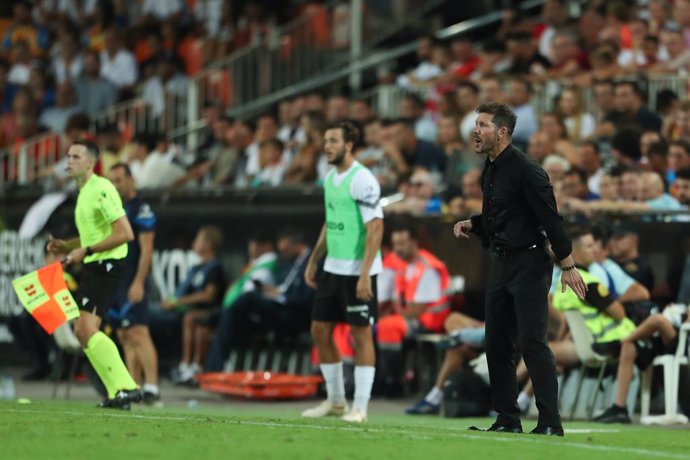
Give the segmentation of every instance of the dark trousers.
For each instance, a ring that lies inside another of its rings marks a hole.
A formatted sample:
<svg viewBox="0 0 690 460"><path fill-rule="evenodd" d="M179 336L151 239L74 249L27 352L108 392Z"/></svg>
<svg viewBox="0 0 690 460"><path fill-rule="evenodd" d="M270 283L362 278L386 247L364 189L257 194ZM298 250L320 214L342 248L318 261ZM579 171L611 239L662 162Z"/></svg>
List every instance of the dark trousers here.
<svg viewBox="0 0 690 460"><path fill-rule="evenodd" d="M516 375L516 344L520 347L533 384L539 416L538 426L561 427L561 421L558 409L558 387L554 358L548 346L546 337L548 304L547 297L550 286L553 265L547 253L541 247L503 256L492 253L493 262L490 272L485 306L486 310L486 349L494 407L498 414L497 423L512 426L520 424L520 412L516 402L518 390Z"/></svg>

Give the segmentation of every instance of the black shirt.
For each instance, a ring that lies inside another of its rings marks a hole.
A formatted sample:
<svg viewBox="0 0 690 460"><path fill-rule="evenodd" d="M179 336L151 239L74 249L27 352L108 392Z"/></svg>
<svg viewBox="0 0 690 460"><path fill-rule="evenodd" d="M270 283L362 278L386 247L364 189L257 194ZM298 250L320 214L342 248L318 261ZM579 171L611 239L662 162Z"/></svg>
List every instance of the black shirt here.
<svg viewBox="0 0 690 460"><path fill-rule="evenodd" d="M554 253L559 260L566 258L572 252L572 245L564 230L561 218L558 213L552 187L545 171L524 153L510 145L493 161L487 158L482 173L481 182L483 193L483 213L478 216L472 216L472 231L481 237L484 245L508 249L527 248L535 244L541 244L548 236Z"/></svg>
<svg viewBox="0 0 690 460"><path fill-rule="evenodd" d="M641 107L637 114L632 116L621 112L615 111L611 112L605 117L605 121L612 122L618 131L626 128L646 131L660 131L662 127L662 119L657 115L645 107Z"/></svg>

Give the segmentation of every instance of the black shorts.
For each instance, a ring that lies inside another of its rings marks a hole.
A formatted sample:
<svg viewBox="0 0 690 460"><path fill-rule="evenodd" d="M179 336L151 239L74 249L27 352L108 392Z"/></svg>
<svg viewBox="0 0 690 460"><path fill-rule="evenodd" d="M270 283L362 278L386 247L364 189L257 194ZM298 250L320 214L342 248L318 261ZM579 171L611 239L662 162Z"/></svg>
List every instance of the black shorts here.
<svg viewBox="0 0 690 460"><path fill-rule="evenodd" d="M118 293L122 288L122 285L125 280L124 275L124 260L105 260L88 263L83 266L81 279L77 290L73 295L79 306L80 310L86 311L97 315L104 320L107 316L107 312L115 300Z"/></svg>
<svg viewBox="0 0 690 460"><path fill-rule="evenodd" d="M149 294L148 281L144 285L144 297L141 302L133 304L128 300L128 291L131 283L125 283L117 295L116 302L112 304L107 314L107 318L110 324L114 329L125 328L138 325L148 325L149 312L148 299Z"/></svg>
<svg viewBox="0 0 690 460"><path fill-rule="evenodd" d="M376 321L378 314L377 291L376 276L371 276L371 284L374 298L367 302L357 299L356 287L359 276L350 276L338 275L324 272L318 282L318 288L315 295L314 306L312 314L312 320L317 321L336 323L345 323L355 326L364 326L373 325Z"/></svg>

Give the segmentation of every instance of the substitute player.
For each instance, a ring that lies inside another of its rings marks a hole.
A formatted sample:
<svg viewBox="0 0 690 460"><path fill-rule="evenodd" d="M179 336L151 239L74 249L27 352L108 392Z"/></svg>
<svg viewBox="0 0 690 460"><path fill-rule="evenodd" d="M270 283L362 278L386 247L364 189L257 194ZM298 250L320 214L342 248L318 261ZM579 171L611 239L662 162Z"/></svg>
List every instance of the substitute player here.
<svg viewBox="0 0 690 460"><path fill-rule="evenodd" d="M372 173L354 159L352 151L359 138L357 127L345 121L327 129L325 133L325 150L328 162L336 167L327 174L324 184L325 192L326 220L305 271L305 282L316 290L311 329L326 384L327 399L318 406L303 412L302 416L314 418L338 414L346 422L361 423L367 420L367 409L375 372L375 355L371 327L377 318L376 275L382 271L382 263L379 251L383 232L383 211L379 202L380 186ZM345 396L342 361L332 335L337 323L349 323L355 344L355 391L353 409L348 412ZM317 262L325 255L324 275L316 282Z"/></svg>
<svg viewBox="0 0 690 460"><path fill-rule="evenodd" d="M138 196L135 181L128 165L120 162L111 167L109 177L124 203L125 212L132 226L135 238L128 243L128 252L125 262L125 280L115 303L108 312L108 318L111 324L117 331L118 337L122 345L128 369L137 382L141 383L143 374L143 401L150 405L161 399L158 384L158 370L157 353L151 338L148 325L148 303L147 280L150 269L154 246L156 216L149 205Z"/></svg>
<svg viewBox="0 0 690 460"><path fill-rule="evenodd" d="M100 406L129 409L131 402L141 401L141 393L128 371L113 341L98 329L123 281L123 266L127 251L127 243L133 239L133 232L122 205L122 201L113 185L106 179L94 174L94 167L98 159L98 147L90 141L77 141L72 144L67 153L67 175L76 181L79 191L75 212L75 219L79 237L67 240L49 239L48 251L58 254L66 254L65 264L74 264L84 262L81 284L74 296L80 306L80 315L74 323L75 333L93 367L107 389L108 397Z"/></svg>

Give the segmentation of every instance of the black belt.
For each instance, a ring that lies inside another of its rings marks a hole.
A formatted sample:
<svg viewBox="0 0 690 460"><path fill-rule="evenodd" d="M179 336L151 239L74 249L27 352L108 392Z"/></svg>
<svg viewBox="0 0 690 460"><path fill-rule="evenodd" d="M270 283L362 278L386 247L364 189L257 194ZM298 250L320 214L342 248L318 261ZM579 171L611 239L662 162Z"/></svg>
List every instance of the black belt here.
<svg viewBox="0 0 690 460"><path fill-rule="evenodd" d="M500 257L504 257L528 251L535 249L539 247L539 245L535 243L535 244L526 247L508 248L496 246L492 246L491 250L496 256Z"/></svg>

